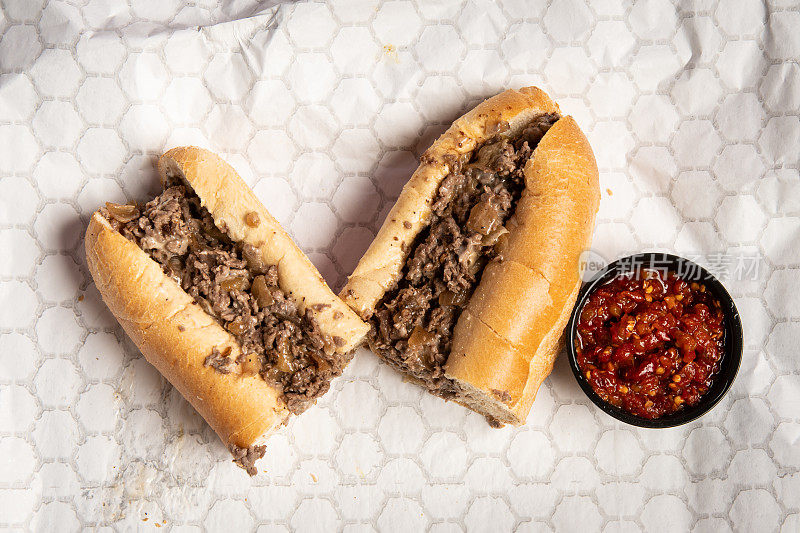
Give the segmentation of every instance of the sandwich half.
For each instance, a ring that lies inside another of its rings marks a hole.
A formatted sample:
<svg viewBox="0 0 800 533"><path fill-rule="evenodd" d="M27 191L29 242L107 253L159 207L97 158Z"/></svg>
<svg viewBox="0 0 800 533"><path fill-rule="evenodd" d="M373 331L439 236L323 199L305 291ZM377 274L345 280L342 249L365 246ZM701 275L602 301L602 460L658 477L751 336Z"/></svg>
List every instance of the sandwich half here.
<svg viewBox="0 0 800 533"><path fill-rule="evenodd" d="M596 162L587 140L571 117L561 116L558 106L538 87L508 90L485 101L460 118L428 150L339 296L372 326L367 340L373 352L434 394L459 403L484 415L492 425L524 423L540 385L550 372L581 283L578 258L590 244L600 195Z"/></svg>
<svg viewBox="0 0 800 533"><path fill-rule="evenodd" d="M208 150L184 146L166 152L157 164L165 191L146 204L121 205L108 203L91 217L85 241L88 266L102 298L143 354L181 393L207 421L233 453L236 462L252 475L256 472L254 462L265 453L264 439L292 414L302 413L329 389L332 378L341 374L369 327L330 290L319 273L229 164Z"/></svg>

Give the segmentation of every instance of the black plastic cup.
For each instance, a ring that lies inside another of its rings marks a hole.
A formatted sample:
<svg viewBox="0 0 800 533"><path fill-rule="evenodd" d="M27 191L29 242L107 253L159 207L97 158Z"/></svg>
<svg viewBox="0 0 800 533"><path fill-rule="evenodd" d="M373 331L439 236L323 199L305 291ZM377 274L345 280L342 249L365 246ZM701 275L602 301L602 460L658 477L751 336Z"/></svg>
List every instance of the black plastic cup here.
<svg viewBox="0 0 800 533"><path fill-rule="evenodd" d="M743 333L740 317L733 300L722 284L704 268L686 259L668 253L642 253L626 257L613 262L582 287L567 327L567 351L571 368L581 388L596 406L612 417L628 424L649 428L667 428L682 425L697 419L711 410L727 394L735 379L742 359ZM638 269L653 269L674 272L683 279L704 284L706 288L719 302L724 313L723 353L718 373L713 377L712 385L695 406L686 406L678 411L655 419L648 419L634 415L605 401L595 392L578 365L575 347L577 321L583 308L594 290L617 276Z"/></svg>

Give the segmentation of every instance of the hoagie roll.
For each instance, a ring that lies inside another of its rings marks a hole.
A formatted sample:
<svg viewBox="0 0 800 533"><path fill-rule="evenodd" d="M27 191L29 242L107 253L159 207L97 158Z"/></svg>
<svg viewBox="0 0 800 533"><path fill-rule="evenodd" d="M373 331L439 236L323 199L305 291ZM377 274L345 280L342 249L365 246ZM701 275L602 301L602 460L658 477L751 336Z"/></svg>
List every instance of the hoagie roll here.
<svg viewBox="0 0 800 533"><path fill-rule="evenodd" d="M85 239L88 266L103 300L147 359L184 395L230 448L236 461L254 475L254 461L264 454L264 438L292 414L300 414L328 390L332 379L341 374L369 327L331 291L315 268L228 163L209 151L189 146L169 150L157 163L165 192L143 205L107 205L92 216Z"/></svg>
<svg viewBox="0 0 800 533"><path fill-rule="evenodd" d="M540 89L529 86L518 91L510 89L485 101L461 117L427 150L374 240L339 295L372 326L367 340L376 354L433 393L458 402L486 416L493 425L524 423L539 386L551 371L563 331L580 287L579 256L590 244L600 194L596 161L585 137L571 117L562 117L557 105Z"/></svg>

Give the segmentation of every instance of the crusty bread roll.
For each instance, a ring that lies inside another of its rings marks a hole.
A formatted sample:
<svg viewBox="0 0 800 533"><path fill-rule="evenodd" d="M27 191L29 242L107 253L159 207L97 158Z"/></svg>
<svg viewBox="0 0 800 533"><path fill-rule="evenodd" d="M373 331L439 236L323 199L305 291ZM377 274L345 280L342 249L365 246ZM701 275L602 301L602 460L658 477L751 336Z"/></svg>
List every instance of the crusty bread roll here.
<svg viewBox="0 0 800 533"><path fill-rule="evenodd" d="M112 227L99 210L93 215L87 230L85 244L89 269L106 304L144 355L188 400L232 450L251 449L262 442L269 433L286 420L289 414L279 389L267 382L256 372L247 371L239 364L228 373L222 373L207 365L206 360L213 348L224 350L229 347L231 360L235 360L242 351L236 338L200 307L145 251ZM209 151L192 147L172 149L160 158L158 168L164 182L179 177L192 188L212 217L217 227L223 228L232 241L254 245L267 265L277 265L279 288L293 299L299 311L310 310L323 333L339 340L334 351L346 355L358 347L369 327L330 290L316 269L259 201L230 165ZM246 224L246 215L256 213L259 221L256 227Z"/></svg>
<svg viewBox="0 0 800 533"><path fill-rule="evenodd" d="M539 387L552 368L564 329L580 288L579 255L589 246L600 196L596 161L585 137L571 117L560 117L558 107L544 92L533 86L518 90L508 90L485 101L461 117L430 147L339 296L365 319L374 322L370 342L376 352L373 340L377 325L374 316L383 299L397 287L418 237L424 232L432 216L432 206L438 190L458 159L468 160L470 152L501 137L514 140L536 117L549 116L554 120L524 167L524 189L504 227L509 230L500 255L487 263L467 304L463 307L452 332L452 346L442 371L450 382L446 396L486 416L490 422L523 424Z"/></svg>

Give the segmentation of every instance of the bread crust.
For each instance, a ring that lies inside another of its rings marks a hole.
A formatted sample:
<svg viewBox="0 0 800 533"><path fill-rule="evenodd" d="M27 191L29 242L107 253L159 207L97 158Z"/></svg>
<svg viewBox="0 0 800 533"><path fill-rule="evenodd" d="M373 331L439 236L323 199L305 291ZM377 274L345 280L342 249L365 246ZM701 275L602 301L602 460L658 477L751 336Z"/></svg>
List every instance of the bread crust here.
<svg viewBox="0 0 800 533"><path fill-rule="evenodd" d="M559 349L562 334L580 287L579 256L590 244L600 196L597 164L587 140L571 117L561 117L543 137L524 169L525 190L506 226L510 233L501 260L493 260L485 269L480 282L454 329L452 350L443 370L465 393L455 400L502 423L523 424L539 387L550 371ZM449 173L451 156L471 151L494 134L493 125L504 120L509 123L512 135L537 115L559 112L558 106L542 91L532 86L515 91L510 89L483 102L457 120L429 149L421 164L403 190L395 206L340 295L364 318L370 317L384 294L397 284L413 242L430 217L432 203L441 180Z"/></svg>
<svg viewBox="0 0 800 533"><path fill-rule="evenodd" d="M260 443L290 416L279 390L257 375L236 371L225 375L203 364L214 346L221 351L230 346L234 358L242 352L236 339L213 318L202 310L176 282L164 274L160 266L139 247L112 228L99 211L89 222L85 242L89 270L104 301L148 361L164 375L198 411L226 444L246 448ZM212 152L194 147L172 149L161 157L158 165L162 178L178 173L191 185L218 225L224 225L233 240L248 242L260 250L266 263L278 265L280 288L291 297L302 311L309 307L324 334L341 337L344 343L335 350L345 354L360 344L369 326L333 294L317 271L231 167ZM255 228L248 227L243 220L250 212L257 213L261 223Z"/></svg>
<svg viewBox="0 0 800 533"><path fill-rule="evenodd" d="M473 345L470 331L463 328L454 334L454 348L445 367L445 375L459 382L465 382L483 391L502 390L507 415L502 421L517 424L524 423L539 387L550 372L560 347L560 340L581 285L579 266L580 254L589 246L599 203L599 183L595 160L587 141L571 117L564 117L555 123L543 138L525 169L526 187L514 213L507 226L510 233L501 261L489 264L465 310L507 343L480 346ZM499 359L514 372L487 371L495 368Z"/></svg>
<svg viewBox="0 0 800 533"><path fill-rule="evenodd" d="M160 266L135 244L113 229L99 212L93 215L86 234L87 263L95 283L106 304L145 357L192 405L217 433L225 443L247 448L281 424L289 415L280 398L280 393L257 375L232 373L222 374L203 364L214 346L221 351L230 346L234 357L242 353L236 340L209 315L203 311L177 283L165 275Z"/></svg>

